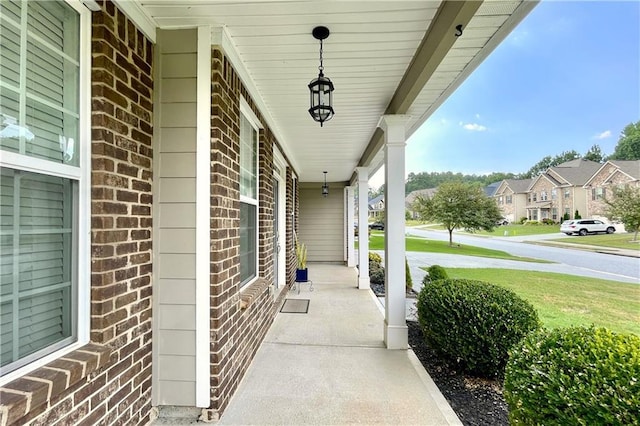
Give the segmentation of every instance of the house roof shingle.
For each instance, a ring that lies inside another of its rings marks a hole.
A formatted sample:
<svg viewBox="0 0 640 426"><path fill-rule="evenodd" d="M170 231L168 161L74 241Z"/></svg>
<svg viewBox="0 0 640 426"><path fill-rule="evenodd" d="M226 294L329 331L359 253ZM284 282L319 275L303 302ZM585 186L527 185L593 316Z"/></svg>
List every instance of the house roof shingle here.
<svg viewBox="0 0 640 426"><path fill-rule="evenodd" d="M411 206L418 196L425 197L432 197L435 193L437 190L437 188L428 188L426 189L416 190L409 193L405 198L405 204L408 208L409 207Z"/></svg>
<svg viewBox="0 0 640 426"><path fill-rule="evenodd" d="M635 179L640 180L640 160L611 160L610 162L619 168L623 172Z"/></svg>
<svg viewBox="0 0 640 426"><path fill-rule="evenodd" d="M575 159L550 168L548 169L564 179L573 186L582 186L599 170L602 164L593 161L581 159ZM547 171L546 175L550 175Z"/></svg>
<svg viewBox="0 0 640 426"><path fill-rule="evenodd" d="M519 193L523 193L527 192L528 188L532 181L532 179L507 179L505 181L507 185L513 192L517 194Z"/></svg>

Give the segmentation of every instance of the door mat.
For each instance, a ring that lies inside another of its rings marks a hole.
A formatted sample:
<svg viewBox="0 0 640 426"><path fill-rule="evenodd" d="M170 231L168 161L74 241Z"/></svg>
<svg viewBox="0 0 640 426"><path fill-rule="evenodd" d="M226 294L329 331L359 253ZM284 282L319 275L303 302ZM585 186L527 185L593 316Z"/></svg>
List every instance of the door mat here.
<svg viewBox="0 0 640 426"><path fill-rule="evenodd" d="M282 313L300 313L307 314L308 310L310 299L286 299L280 311Z"/></svg>

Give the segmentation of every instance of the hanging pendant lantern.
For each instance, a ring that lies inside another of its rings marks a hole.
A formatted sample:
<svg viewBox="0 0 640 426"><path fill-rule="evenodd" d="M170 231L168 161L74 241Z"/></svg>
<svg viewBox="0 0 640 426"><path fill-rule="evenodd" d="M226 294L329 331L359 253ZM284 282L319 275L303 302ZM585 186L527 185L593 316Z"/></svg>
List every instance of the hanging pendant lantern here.
<svg viewBox="0 0 640 426"><path fill-rule="evenodd" d="M310 92L310 107L308 111L314 120L320 122L321 128L324 122L330 120L334 114L332 103L332 93L334 90L334 86L330 79L324 76L323 69L323 40L327 38L330 33L328 28L323 26L319 26L314 28L312 33L314 37L320 41L320 60L319 73L318 77L312 80L308 85Z"/></svg>

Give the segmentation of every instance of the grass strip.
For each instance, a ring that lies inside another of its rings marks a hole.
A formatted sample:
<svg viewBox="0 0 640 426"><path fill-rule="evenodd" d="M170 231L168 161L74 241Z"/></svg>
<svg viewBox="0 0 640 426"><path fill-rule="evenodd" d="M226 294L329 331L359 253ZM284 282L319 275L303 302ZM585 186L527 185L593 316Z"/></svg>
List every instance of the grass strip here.
<svg viewBox="0 0 640 426"><path fill-rule="evenodd" d="M531 258L514 256L504 251L494 250L468 245L454 243L453 246L449 246L448 242L416 237L406 237L406 251L451 254L480 257L500 259L521 261L537 263L554 263L544 260ZM369 243L369 250L384 250L384 236L379 233L375 232L370 236Z"/></svg>
<svg viewBox="0 0 640 426"><path fill-rule="evenodd" d="M607 280L563 274L542 272L493 268L446 268L449 277L480 280L502 286L511 290L531 303L538 311L541 320L546 327L551 328L586 325L592 324L619 332L640 334L640 285L623 283Z"/></svg>
<svg viewBox="0 0 640 426"><path fill-rule="evenodd" d="M633 241L634 233L621 233L619 234L598 235L576 236L546 240L545 241L568 243L582 245L589 245L613 248L617 248L633 250L640 252L640 241Z"/></svg>

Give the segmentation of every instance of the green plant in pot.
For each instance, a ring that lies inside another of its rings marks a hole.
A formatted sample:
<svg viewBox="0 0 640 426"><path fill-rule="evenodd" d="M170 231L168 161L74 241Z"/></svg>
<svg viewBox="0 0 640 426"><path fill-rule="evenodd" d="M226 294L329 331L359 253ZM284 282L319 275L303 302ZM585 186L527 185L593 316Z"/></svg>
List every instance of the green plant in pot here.
<svg viewBox="0 0 640 426"><path fill-rule="evenodd" d="M296 247L296 258L297 262L296 277L296 282L304 282L308 281L308 271L306 266L307 256L307 249L305 244L299 242L297 237L295 243Z"/></svg>

